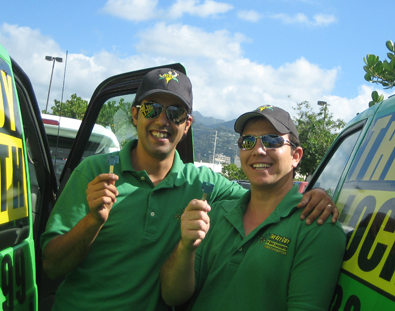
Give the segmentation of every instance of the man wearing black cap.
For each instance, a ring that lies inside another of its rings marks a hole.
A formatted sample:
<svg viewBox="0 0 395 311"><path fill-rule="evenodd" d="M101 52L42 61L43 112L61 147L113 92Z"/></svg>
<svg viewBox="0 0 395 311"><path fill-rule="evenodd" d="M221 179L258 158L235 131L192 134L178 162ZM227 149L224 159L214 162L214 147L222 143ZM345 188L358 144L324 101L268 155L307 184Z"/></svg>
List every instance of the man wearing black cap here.
<svg viewBox="0 0 395 311"><path fill-rule="evenodd" d="M162 296L169 305L180 305L190 300L188 310L277 310L328 310L334 292L344 253L346 237L339 222L334 225L327 221L321 226L315 224L307 226L299 220L301 212L296 207L302 197L293 183L293 172L302 158L303 152L299 142L297 130L289 114L281 108L270 106L262 106L254 111L240 115L235 124L235 131L241 135L238 141L241 165L251 184L251 190L239 199L209 205L206 201L192 200L181 217L181 239L176 249L161 270Z"/></svg>
<svg viewBox="0 0 395 311"><path fill-rule="evenodd" d="M54 278L66 274L66 279L58 289L53 310L166 310L167 306L160 297L159 270L180 239L179 220L184 208L193 199L202 197L202 184L206 182L215 185L207 200L211 203L222 200L239 198L245 190L205 167L197 168L192 164L183 164L176 150L176 146L189 129L192 122L192 87L188 78L180 72L168 68L153 70L144 77L138 89L132 108L133 124L137 127L138 139L130 142L112 156L119 157L119 164L114 166L114 173L108 174L107 154L87 157L75 170L55 206L41 240L43 251L44 268L48 275ZM331 201L319 191L311 201L312 205L326 205Z"/></svg>

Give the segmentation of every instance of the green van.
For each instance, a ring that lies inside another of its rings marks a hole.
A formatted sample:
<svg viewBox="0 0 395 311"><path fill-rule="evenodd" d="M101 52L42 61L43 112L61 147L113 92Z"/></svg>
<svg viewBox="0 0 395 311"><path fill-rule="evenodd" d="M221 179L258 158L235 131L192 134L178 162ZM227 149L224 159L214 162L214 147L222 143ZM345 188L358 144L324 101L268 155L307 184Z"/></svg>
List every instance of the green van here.
<svg viewBox="0 0 395 311"><path fill-rule="evenodd" d="M63 188L71 173L84 157L97 153L111 152L112 148L98 148L105 138L111 136L111 141L117 148L131 138L130 117L120 107L132 102L142 77L153 68L148 68L111 77L102 82L94 92L77 134L70 138L66 137L66 129L69 119L57 119L51 125L58 125L60 129L50 128L47 123L50 118L46 116L44 125L33 88L27 75L9 55L7 51L0 45L0 196L1 200L0 219L0 310L9 311L19 310L44 311L51 309L57 287L62 280L51 280L43 273L39 238L44 229L53 205ZM107 116L113 125L113 136L101 129L99 137L96 122L101 109L106 105L111 107L112 116L106 109ZM192 131L176 148L184 162L193 162L193 148ZM159 67L171 68L186 73L182 64L171 64ZM59 154L67 149L68 155L61 158L62 162L59 166L55 154ZM54 133L60 133L58 137L54 137ZM46 129L50 135L46 136Z"/></svg>
<svg viewBox="0 0 395 311"><path fill-rule="evenodd" d="M395 310L395 135L395 95L386 100L369 108L352 119L339 135L319 165L308 186L307 190L317 187L322 187L330 194L340 210L340 216L339 220L346 232L348 238L344 260L341 273L332 305L331 310L367 310L372 311Z"/></svg>

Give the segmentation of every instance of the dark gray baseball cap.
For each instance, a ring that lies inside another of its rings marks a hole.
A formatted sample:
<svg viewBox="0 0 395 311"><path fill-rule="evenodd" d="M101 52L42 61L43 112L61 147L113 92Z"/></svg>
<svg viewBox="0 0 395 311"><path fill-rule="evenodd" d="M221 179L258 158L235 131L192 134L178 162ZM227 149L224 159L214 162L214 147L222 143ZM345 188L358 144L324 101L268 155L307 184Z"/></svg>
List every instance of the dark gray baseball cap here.
<svg viewBox="0 0 395 311"><path fill-rule="evenodd" d="M278 132L282 134L291 133L299 140L298 132L294 123L289 113L281 108L269 105L265 105L259 107L253 111L242 114L236 121L234 127L235 131L241 134L247 121L254 117L263 117L267 119L274 127Z"/></svg>
<svg viewBox="0 0 395 311"><path fill-rule="evenodd" d="M136 102L140 103L144 99L149 96L158 93L164 93L173 95L177 97L184 102L188 109L189 109L189 113L192 112L192 104L193 100L192 87L190 80L186 75L176 70L168 68L162 68L158 69L155 69L147 73L143 78L140 84L136 93Z"/></svg>

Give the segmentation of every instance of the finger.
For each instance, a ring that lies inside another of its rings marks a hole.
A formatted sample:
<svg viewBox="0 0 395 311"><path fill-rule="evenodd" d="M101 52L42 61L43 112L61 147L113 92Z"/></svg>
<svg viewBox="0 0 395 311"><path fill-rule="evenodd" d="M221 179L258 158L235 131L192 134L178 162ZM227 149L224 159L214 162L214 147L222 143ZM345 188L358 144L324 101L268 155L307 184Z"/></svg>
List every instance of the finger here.
<svg viewBox="0 0 395 311"><path fill-rule="evenodd" d="M208 212L212 209L211 208L206 201L201 200L193 199L188 205L185 210L186 211L192 211L196 210L201 211Z"/></svg>
<svg viewBox="0 0 395 311"><path fill-rule="evenodd" d="M210 222L210 218L207 213L208 212L193 210L195 211L187 211L182 214L184 215L181 215L181 222L182 224L185 223L197 221L201 220L202 221L207 224L208 223Z"/></svg>
<svg viewBox="0 0 395 311"><path fill-rule="evenodd" d="M94 185L99 183L106 182L112 183L118 180L119 178L119 176L115 174L114 174L104 173L106 174L101 174L95 177L89 184L90 184Z"/></svg>
<svg viewBox="0 0 395 311"><path fill-rule="evenodd" d="M338 221L339 215L339 211L337 207L335 206L333 210L332 223L336 223L337 219Z"/></svg>
<svg viewBox="0 0 395 311"><path fill-rule="evenodd" d="M311 200L312 199L311 192L308 192L304 194L301 201L297 206L297 208L304 208L303 212L302 212L300 217L302 220L306 218L310 212L314 209L314 205L310 204L308 204Z"/></svg>
<svg viewBox="0 0 395 311"><path fill-rule="evenodd" d="M306 221L307 224L311 224L315 219L319 217L320 218L316 221L319 225L323 224L326 220L333 212L334 208L334 204L325 204L321 201L320 203L309 216Z"/></svg>

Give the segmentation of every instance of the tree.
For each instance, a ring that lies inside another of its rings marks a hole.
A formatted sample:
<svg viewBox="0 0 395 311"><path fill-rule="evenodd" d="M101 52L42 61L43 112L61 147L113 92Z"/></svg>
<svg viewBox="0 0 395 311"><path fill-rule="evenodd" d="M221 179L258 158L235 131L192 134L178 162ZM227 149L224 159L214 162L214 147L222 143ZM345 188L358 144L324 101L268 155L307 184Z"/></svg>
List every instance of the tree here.
<svg viewBox="0 0 395 311"><path fill-rule="evenodd" d="M387 53L388 60L380 61L379 56L368 54L364 59L365 64L366 64L363 68L366 73L364 77L366 81L382 85L385 89L389 89L395 86L395 47L392 41L390 40L386 42L386 47L391 52ZM379 95L377 91L372 91L372 101L369 102L369 107L375 104L380 102L384 99L384 95Z"/></svg>
<svg viewBox="0 0 395 311"><path fill-rule="evenodd" d="M297 169L298 173L307 177L312 174L330 146L335 139L340 129L345 126L345 122L341 119L334 120L332 115L328 109L329 104L325 103L321 106L319 113L313 112L310 104L306 101L297 104L297 108L292 108L297 111L297 117L294 118L294 122L298 130L300 142L304 152L301 163Z"/></svg>
<svg viewBox="0 0 395 311"><path fill-rule="evenodd" d="M231 180L247 180L247 178L242 169L237 167L236 164L232 163L233 164L224 165L222 169L222 175L228 179Z"/></svg>
<svg viewBox="0 0 395 311"><path fill-rule="evenodd" d="M88 106L88 102L79 97L75 94L72 94L70 100L66 100L66 102L64 103L57 100L54 100L54 106L51 107L52 111L51 115L63 116L72 118L82 120L83 117ZM48 113L48 112L44 110L43 113Z"/></svg>
<svg viewBox="0 0 395 311"><path fill-rule="evenodd" d="M123 128L126 123L130 125L132 114L131 116L131 112L132 102L125 102L123 98L118 101L109 101L103 105L98 117L96 123L101 125L105 127L110 127L114 133ZM82 120L86 111L88 106L88 102L75 94L72 94L70 100L68 100L64 103L54 99L54 106L51 107L52 111L51 115L55 115L62 116ZM118 114L123 114L123 118L117 118ZM43 110L42 113L48 113L47 111Z"/></svg>

